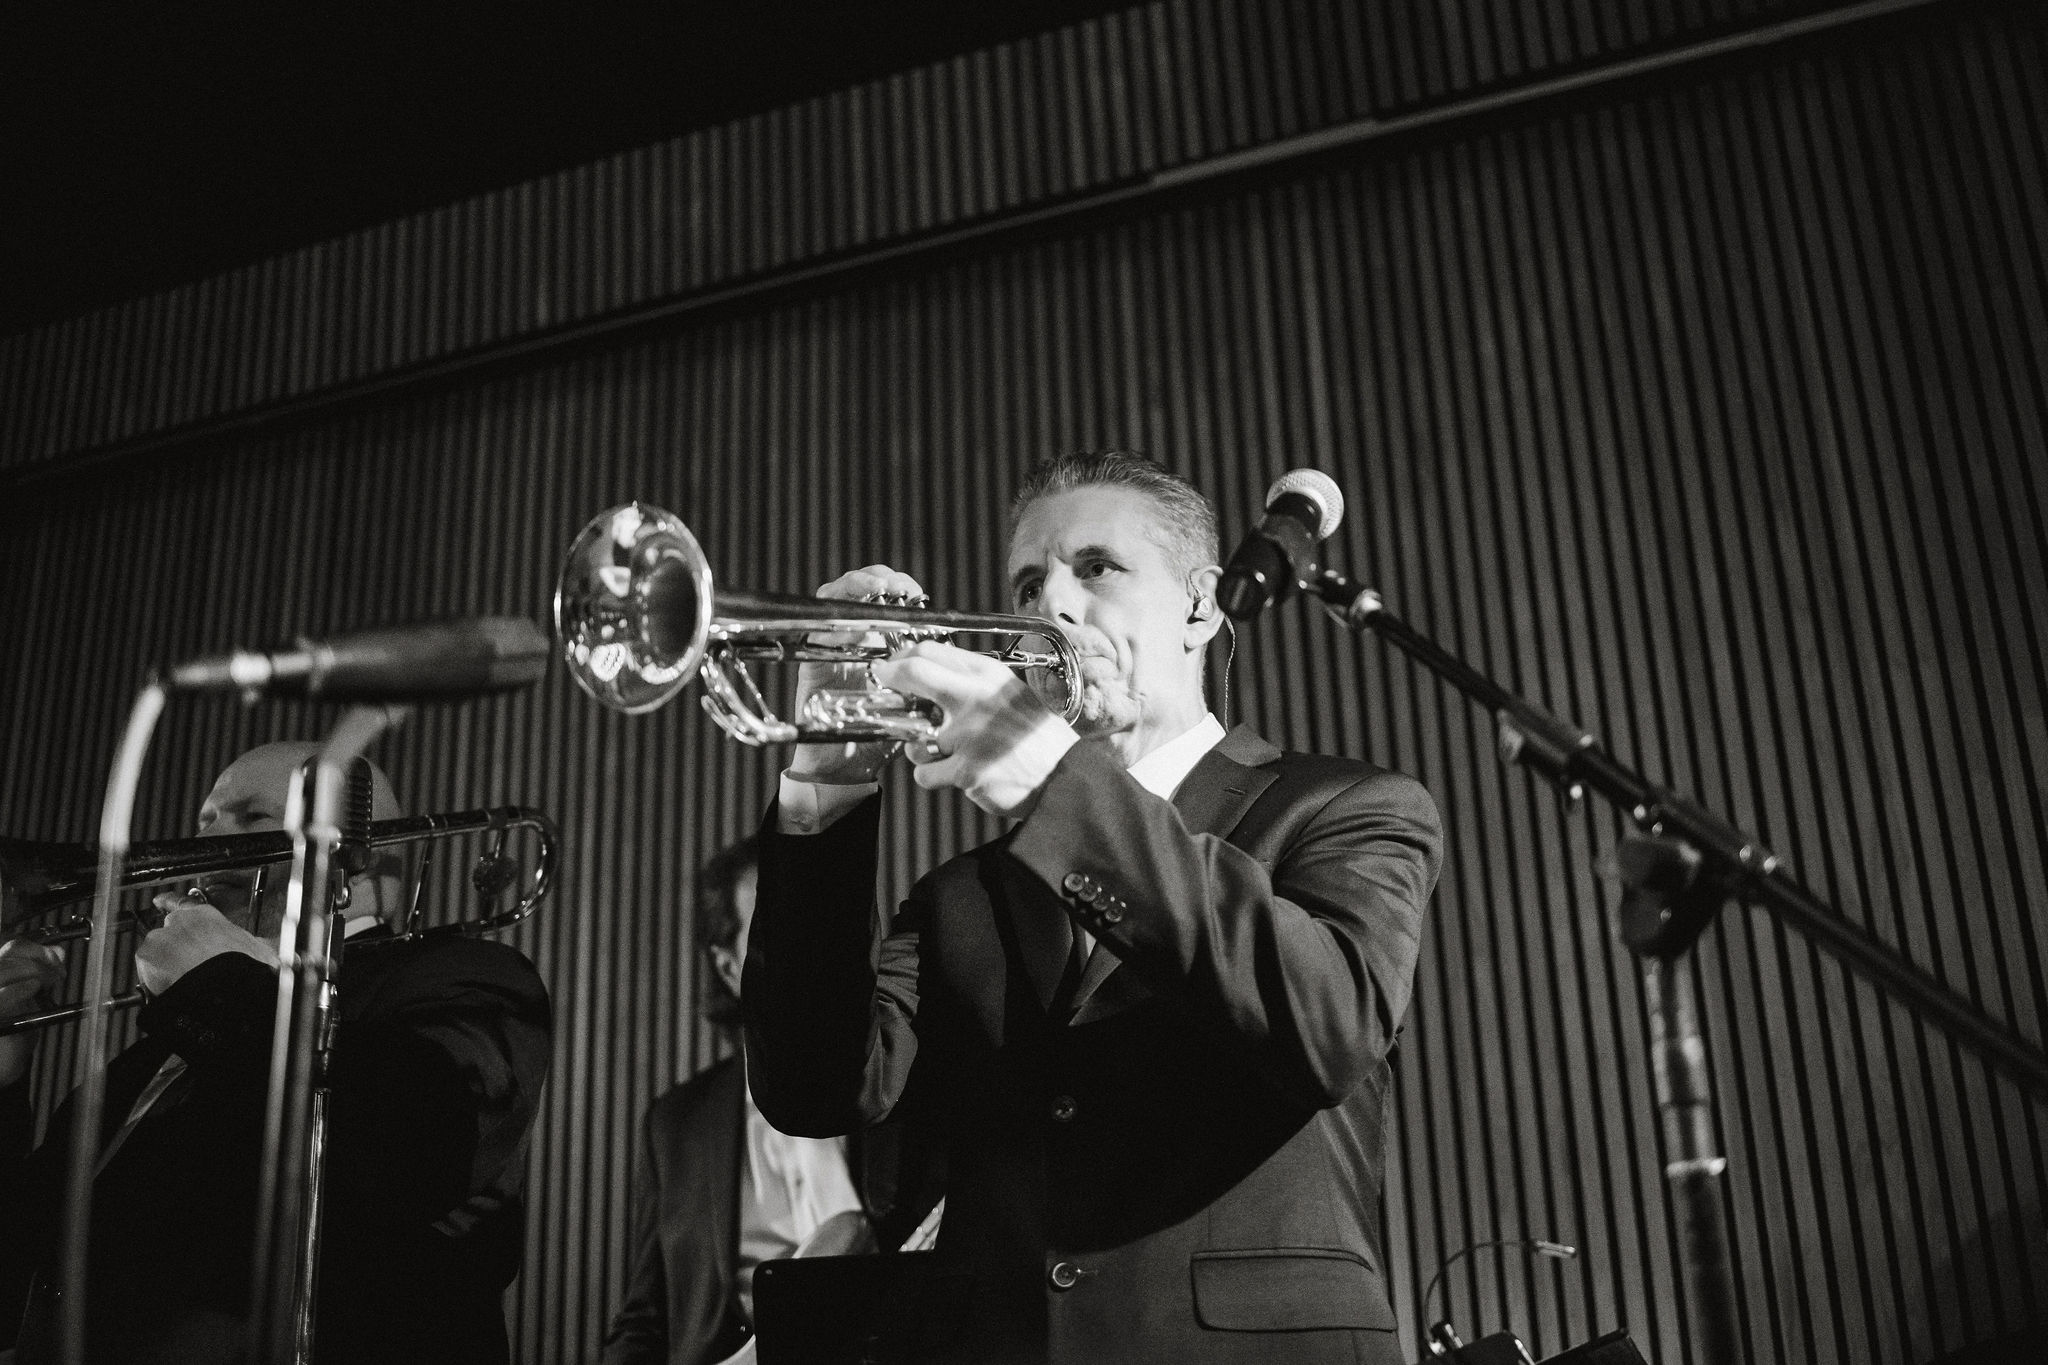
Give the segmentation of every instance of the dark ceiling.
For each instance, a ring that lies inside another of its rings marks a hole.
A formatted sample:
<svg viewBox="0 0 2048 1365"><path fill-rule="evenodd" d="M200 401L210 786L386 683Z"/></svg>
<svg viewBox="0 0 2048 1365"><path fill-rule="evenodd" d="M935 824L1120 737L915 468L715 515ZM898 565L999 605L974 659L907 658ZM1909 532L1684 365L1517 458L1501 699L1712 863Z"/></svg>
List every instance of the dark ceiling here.
<svg viewBox="0 0 2048 1365"><path fill-rule="evenodd" d="M29 0L0 10L0 235L0 335L55 320L375 223L900 70L1129 6L1131 0L757 0L666 4L400 3L104 3L94 0Z"/></svg>

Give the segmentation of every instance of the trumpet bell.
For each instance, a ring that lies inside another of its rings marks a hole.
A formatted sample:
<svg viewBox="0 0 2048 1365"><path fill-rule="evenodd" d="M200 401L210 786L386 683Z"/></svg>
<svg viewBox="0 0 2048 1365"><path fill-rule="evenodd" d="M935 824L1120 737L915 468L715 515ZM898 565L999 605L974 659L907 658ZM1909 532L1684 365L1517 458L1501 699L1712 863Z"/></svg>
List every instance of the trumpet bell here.
<svg viewBox="0 0 2048 1365"><path fill-rule="evenodd" d="M712 583L708 562L693 534L678 516L638 501L612 509L592 520L572 544L559 577L555 599L555 621L559 643L577 685L601 704L632 715L660 708L687 686L702 664L710 639Z"/></svg>

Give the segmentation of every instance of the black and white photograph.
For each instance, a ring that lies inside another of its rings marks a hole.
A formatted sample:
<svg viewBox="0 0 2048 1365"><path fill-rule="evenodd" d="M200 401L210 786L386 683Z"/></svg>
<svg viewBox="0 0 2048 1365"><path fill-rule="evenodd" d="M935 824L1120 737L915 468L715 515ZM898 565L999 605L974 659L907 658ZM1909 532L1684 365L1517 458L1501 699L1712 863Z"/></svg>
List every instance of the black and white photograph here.
<svg viewBox="0 0 2048 1365"><path fill-rule="evenodd" d="M773 0L623 5L36 1L0 18L0 1365L2035 1365L2048 1359L2048 9L2032 0Z"/></svg>

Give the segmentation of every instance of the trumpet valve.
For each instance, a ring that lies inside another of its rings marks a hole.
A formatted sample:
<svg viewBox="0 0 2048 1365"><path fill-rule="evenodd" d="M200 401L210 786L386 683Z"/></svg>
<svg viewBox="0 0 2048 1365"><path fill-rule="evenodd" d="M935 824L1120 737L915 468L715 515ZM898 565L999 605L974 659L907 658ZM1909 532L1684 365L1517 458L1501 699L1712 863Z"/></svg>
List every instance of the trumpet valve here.
<svg viewBox="0 0 2048 1365"><path fill-rule="evenodd" d="M796 721L801 732L818 732L833 740L921 740L935 733L943 718L938 707L927 699L885 688L853 689L819 689L806 698Z"/></svg>

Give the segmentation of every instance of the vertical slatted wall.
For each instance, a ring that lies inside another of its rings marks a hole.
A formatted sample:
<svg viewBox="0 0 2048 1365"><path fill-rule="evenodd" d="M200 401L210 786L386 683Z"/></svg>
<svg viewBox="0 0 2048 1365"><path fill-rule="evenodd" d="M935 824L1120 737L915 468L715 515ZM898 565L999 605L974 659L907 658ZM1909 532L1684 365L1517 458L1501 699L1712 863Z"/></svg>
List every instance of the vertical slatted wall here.
<svg viewBox="0 0 2048 1365"><path fill-rule="evenodd" d="M1852 916L2037 1041L2044 1027L2044 525L2048 48L2037 22L1997 7L1948 7L1931 16L1392 148L1338 169L807 297L387 403L221 438L101 475L19 484L5 502L0 830L36 837L84 837L118 717L146 662L219 645L450 611L545 611L556 559L586 515L634 495L681 511L733 583L797 589L876 558L913 570L948 604L1000 604L992 542L1007 489L1043 452L1120 443L1160 452L1210 490L1237 529L1274 473L1304 463L1331 470L1354 500L1334 558L1382 587L1401 614L1506 684L1597 730L1618 753L1757 830ZM1611 821L1498 768L1487 722L1383 648L1287 610L1247 633L1234 673L1240 712L1288 746L1366 755L1420 775L1444 807L1452 845L1400 1059L1387 1208L1389 1257L1412 1355L1421 1283L1451 1250L1492 1236L1555 1236L1582 1246L1574 1265L1470 1257L1447 1280L1449 1314L1466 1330L1512 1326L1542 1354L1625 1324L1655 1361L1689 1358L1634 967L1612 937ZM2042 1111L1764 918L1728 914L1699 953L1750 1344L1758 1361L1917 1361L2048 1314ZM758 818L773 761L719 739L687 703L634 721L600 712L557 673L531 695L426 712L383 753L414 810L528 801L557 815L569 845L556 902L515 935L553 985L559 1018L556 1069L534 1148L530 1255L511 1307L520 1360L589 1359L620 1290L634 1115L724 1046L695 1020L688 870ZM1166 52L1212 75L1166 123L1216 130L1196 154L1672 37L1679 21L1620 28L1631 7L1481 5L1160 5L981 59L1074 82L1012 174L1015 205L1067 184L1096 80ZM299 361L237 355L264 375L85 421L114 364L92 327L132 337L131 371L186 326L143 307L7 351L16 465L261 397L262 384L415 361L438 281L474 288L458 235L430 220L312 304L283 282L211 304L224 319L289 316L309 340ZM183 704L166 721L139 812L143 835L177 833L215 768L257 739L309 733L317 712ZM961 209L923 196L976 183L971 156L945 175L885 181L877 159L839 168L890 221L788 228L793 253ZM989 831L961 804L895 791L886 872L894 882ZM550 187L549 228L574 241L605 191L572 176ZM483 208L508 262L541 243L517 218L528 190ZM643 285L567 272L546 287L614 304ZM848 135L826 103L778 135L825 147ZM924 72L842 97L914 104L934 90ZM696 212L770 173L712 165ZM59 1035L39 1076L46 1096L68 1082ZM1336 45L1253 47L1243 36L1307 33ZM1746 17L1670 7L1705 31ZM677 228L657 216L616 229L654 239ZM1282 90L1244 76L1273 69L1309 74Z"/></svg>
<svg viewBox="0 0 2048 1365"><path fill-rule="evenodd" d="M33 334L0 340L0 468L124 442L602 319L662 299L731 286L810 261L1020 210L1350 120L1389 118L1545 77L1832 9L1888 8L1893 0L1561 0L1533 6L1517 0L1160 0L1131 10L870 83L336 239Z"/></svg>

